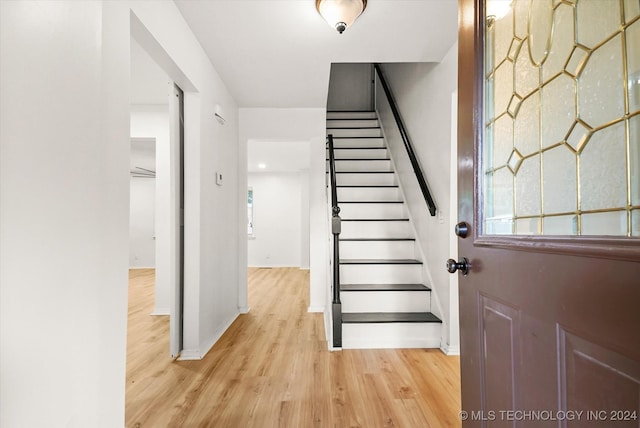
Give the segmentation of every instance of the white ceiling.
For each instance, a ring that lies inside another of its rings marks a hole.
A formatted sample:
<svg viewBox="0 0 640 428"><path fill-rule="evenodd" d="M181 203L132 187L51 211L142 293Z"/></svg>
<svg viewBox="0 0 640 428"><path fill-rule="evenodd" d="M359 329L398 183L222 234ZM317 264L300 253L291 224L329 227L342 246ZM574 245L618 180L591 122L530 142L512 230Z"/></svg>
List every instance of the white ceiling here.
<svg viewBox="0 0 640 428"><path fill-rule="evenodd" d="M264 141L250 140L248 144L248 170L250 173L263 172L297 172L309 170L309 161L310 153L308 141ZM264 164L266 168L260 168L258 164Z"/></svg>
<svg viewBox="0 0 640 428"><path fill-rule="evenodd" d="M315 8L315 0L174 0L240 107L278 107L285 108L308 107L325 108L326 102L330 64L336 62L439 62L457 38L457 0L369 0L367 8L353 26L340 35L321 18Z"/></svg>

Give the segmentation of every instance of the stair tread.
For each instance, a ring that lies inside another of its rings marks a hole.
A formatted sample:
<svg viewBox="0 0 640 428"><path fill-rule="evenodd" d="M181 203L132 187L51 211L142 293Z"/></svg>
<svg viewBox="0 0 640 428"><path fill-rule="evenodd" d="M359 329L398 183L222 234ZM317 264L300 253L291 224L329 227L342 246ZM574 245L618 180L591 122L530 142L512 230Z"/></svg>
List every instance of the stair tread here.
<svg viewBox="0 0 640 428"><path fill-rule="evenodd" d="M343 291L431 291L431 288L423 284L341 284L340 288L342 292Z"/></svg>
<svg viewBox="0 0 640 428"><path fill-rule="evenodd" d="M357 127L329 127L325 128L328 130L332 130L336 129L339 130L350 129L354 130L359 129L380 129L380 126L373 126L369 127L365 126L359 126ZM375 120L373 119L361 119L364 120ZM336 119L330 119L333 120L338 120Z"/></svg>
<svg viewBox="0 0 640 428"><path fill-rule="evenodd" d="M415 238L339 238L340 241L415 241Z"/></svg>
<svg viewBox="0 0 640 428"><path fill-rule="evenodd" d="M366 264L422 264L422 262L418 260L412 259L340 259L340 264L343 265Z"/></svg>
<svg viewBox="0 0 640 428"><path fill-rule="evenodd" d="M357 162L366 161L390 161L390 158L337 158L333 160L336 161L359 161ZM327 162L331 159L326 159Z"/></svg>
<svg viewBox="0 0 640 428"><path fill-rule="evenodd" d="M409 219L407 218L374 218L376 219L368 218L361 218L357 219L349 218L347 219L345 218L340 219L343 221L393 221L409 221Z"/></svg>
<svg viewBox="0 0 640 428"><path fill-rule="evenodd" d="M395 172L393 171L335 171L336 174L392 174ZM329 173L329 171L326 172Z"/></svg>
<svg viewBox="0 0 640 428"><path fill-rule="evenodd" d="M334 147L334 151L337 150L385 150L388 148L384 146L370 146L362 147L354 146L352 147ZM360 138L358 137L348 137L351 138Z"/></svg>
<svg viewBox="0 0 640 428"><path fill-rule="evenodd" d="M390 204L401 204L405 202L403 201L383 201L385 200L378 201L372 200L374 201L338 201L338 204Z"/></svg>
<svg viewBox="0 0 640 428"><path fill-rule="evenodd" d="M343 323L381 323L404 322L424 322L441 323L441 320L431 312L414 312L410 313L396 312L376 312L374 313L342 313L342 319Z"/></svg>
<svg viewBox="0 0 640 428"><path fill-rule="evenodd" d="M385 137L377 136L346 136L348 137L342 136L334 136L333 138L334 140L339 139L382 139Z"/></svg>
<svg viewBox="0 0 640 428"><path fill-rule="evenodd" d="M335 187L342 188L399 188L399 186L397 185L338 185Z"/></svg>

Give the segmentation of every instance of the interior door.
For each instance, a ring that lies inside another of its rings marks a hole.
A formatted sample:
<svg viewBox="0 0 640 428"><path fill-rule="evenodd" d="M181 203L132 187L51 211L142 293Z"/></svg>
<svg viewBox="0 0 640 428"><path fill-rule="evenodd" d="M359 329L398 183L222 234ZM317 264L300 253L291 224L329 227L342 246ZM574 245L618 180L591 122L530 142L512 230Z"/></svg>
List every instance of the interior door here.
<svg viewBox="0 0 640 428"><path fill-rule="evenodd" d="M459 67L459 221L459 259L447 266L459 276L463 421L465 427L488 426L566 426L639 427L640 421L640 4L639 0L486 0L460 0Z"/></svg>

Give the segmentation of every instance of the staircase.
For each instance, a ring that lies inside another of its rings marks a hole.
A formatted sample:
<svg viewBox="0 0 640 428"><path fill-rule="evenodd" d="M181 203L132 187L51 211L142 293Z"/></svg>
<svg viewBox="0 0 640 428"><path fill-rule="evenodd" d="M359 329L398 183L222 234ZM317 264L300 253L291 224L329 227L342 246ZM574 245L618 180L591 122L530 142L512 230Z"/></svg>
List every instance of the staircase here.
<svg viewBox="0 0 640 428"><path fill-rule="evenodd" d="M327 134L333 134L338 199L342 228L339 240L340 256L340 295L342 303L342 348L431 348L440 346L441 320L431 312L431 289L423 283L421 262L414 232L375 112L327 112Z"/></svg>

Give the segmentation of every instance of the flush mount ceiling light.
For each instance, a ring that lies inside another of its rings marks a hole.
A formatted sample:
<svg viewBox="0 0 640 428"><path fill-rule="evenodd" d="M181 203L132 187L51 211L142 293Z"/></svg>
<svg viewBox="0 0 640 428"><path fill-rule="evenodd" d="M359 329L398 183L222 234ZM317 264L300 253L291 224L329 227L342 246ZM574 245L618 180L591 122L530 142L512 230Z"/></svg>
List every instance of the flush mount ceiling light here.
<svg viewBox="0 0 640 428"><path fill-rule="evenodd" d="M341 34L348 28L352 26L355 21L362 13L365 9L367 4L367 0L316 0L316 7L319 13L327 22L331 27L336 29Z"/></svg>

